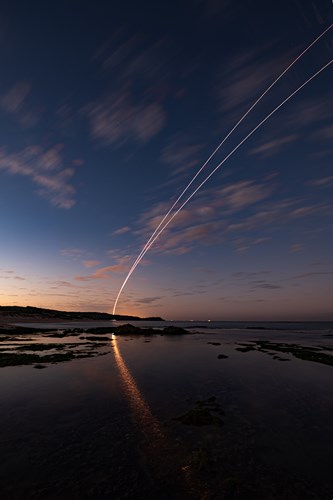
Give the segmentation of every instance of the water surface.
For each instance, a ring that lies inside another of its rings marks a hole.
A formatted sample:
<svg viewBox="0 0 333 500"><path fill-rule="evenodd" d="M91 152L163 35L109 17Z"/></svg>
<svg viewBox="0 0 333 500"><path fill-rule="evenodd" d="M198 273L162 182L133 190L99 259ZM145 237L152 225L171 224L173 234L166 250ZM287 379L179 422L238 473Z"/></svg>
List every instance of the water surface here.
<svg viewBox="0 0 333 500"><path fill-rule="evenodd" d="M131 337L107 335L111 339L103 346L95 347L95 351L106 355L49 365L43 370L36 370L32 365L0 368L0 406L2 466L0 473L1 497L7 499L34 498L259 498L331 498L333 490L331 475L332 461L333 367L296 358L291 354L283 353L284 362L273 358L274 353L255 351L243 352L235 350L243 343L261 339L327 348L328 354L333 347L332 324L317 324L311 328L304 324L293 325L293 329L270 324L217 325L204 323L189 323L197 334L172 337L164 335ZM224 414L220 416L223 425L186 425L174 419L194 408L197 400L204 401L213 396ZM57 339L33 335L31 342L53 342ZM57 342L83 343L78 337L65 337ZM255 330L246 326L266 327ZM66 326L57 324L55 328L60 329ZM219 360L220 353L228 357Z"/></svg>

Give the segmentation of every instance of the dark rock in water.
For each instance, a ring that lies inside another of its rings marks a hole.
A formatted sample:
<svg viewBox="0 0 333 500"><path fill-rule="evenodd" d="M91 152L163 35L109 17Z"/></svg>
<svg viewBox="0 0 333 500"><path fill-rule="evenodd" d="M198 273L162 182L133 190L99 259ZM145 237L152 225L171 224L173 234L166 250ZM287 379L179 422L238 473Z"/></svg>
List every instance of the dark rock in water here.
<svg viewBox="0 0 333 500"><path fill-rule="evenodd" d="M44 369L48 367L46 365L38 364L37 364L33 366L35 367L33 368L38 369Z"/></svg>
<svg viewBox="0 0 333 500"><path fill-rule="evenodd" d="M250 346L246 347L240 347L236 348L237 351L242 352L247 352L257 350L254 347Z"/></svg>
<svg viewBox="0 0 333 500"><path fill-rule="evenodd" d="M201 426L208 425L220 427L223 423L219 415L224 414L219 405L216 401L216 397L212 397L205 400L200 400L196 401L193 407L185 413L173 419L181 422L186 425Z"/></svg>
<svg viewBox="0 0 333 500"><path fill-rule="evenodd" d="M333 356L325 353L321 352L321 348L316 347L312 346L305 346L294 344L283 343L279 343L268 341L261 340L256 342L259 351L262 351L266 349L293 355L293 356L302 360L315 362L320 363L327 365L333 366ZM280 358L279 361L286 360L286 358Z"/></svg>
<svg viewBox="0 0 333 500"><path fill-rule="evenodd" d="M219 354L217 357L219 358L217 359L227 359L228 357L228 356L223 354Z"/></svg>
<svg viewBox="0 0 333 500"><path fill-rule="evenodd" d="M116 328L108 327L97 327L95 328L89 328L85 330L85 333L96 335L106 334L108 333L110 334L116 330Z"/></svg>
<svg viewBox="0 0 333 500"><path fill-rule="evenodd" d="M287 358L283 358L279 356L275 355L274 356L273 354L272 359L282 361L291 361Z"/></svg>
<svg viewBox="0 0 333 500"><path fill-rule="evenodd" d="M207 342L207 344L217 346L221 345L221 343L219 342Z"/></svg>
<svg viewBox="0 0 333 500"><path fill-rule="evenodd" d="M141 328L130 324L126 324L117 327L113 329L113 332L117 335L149 335L159 333L159 332L160 331L149 328Z"/></svg>
<svg viewBox="0 0 333 500"><path fill-rule="evenodd" d="M89 341L100 342L112 341L113 340L108 337L102 337L94 336L92 337L89 336L85 337L80 337L80 339L84 339Z"/></svg>
<svg viewBox="0 0 333 500"><path fill-rule="evenodd" d="M183 424L188 425L200 426L205 425L216 425L218 426L222 424L222 420L218 417L211 414L207 409L201 408L193 408L184 414L180 416L175 418L175 420L180 420Z"/></svg>
<svg viewBox="0 0 333 500"><path fill-rule="evenodd" d="M28 354L24 353L20 354L8 353L0 353L0 367L13 366L34 364L49 363L56 363L66 361L70 361L75 359L75 355L70 352L66 353L59 353L48 355L44 355L40 356L36 354Z"/></svg>
<svg viewBox="0 0 333 500"><path fill-rule="evenodd" d="M269 328L262 326L247 326L246 329L253 330L265 330L269 329Z"/></svg>
<svg viewBox="0 0 333 500"><path fill-rule="evenodd" d="M190 333L186 330L180 327L172 326L168 326L163 329L163 333L169 335L180 335L187 334Z"/></svg>

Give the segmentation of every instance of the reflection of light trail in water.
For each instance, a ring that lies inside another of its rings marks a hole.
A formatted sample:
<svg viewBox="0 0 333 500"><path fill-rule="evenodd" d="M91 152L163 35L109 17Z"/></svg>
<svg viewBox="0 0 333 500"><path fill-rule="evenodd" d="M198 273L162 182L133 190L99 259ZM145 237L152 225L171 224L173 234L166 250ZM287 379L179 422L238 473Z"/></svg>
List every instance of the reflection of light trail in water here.
<svg viewBox="0 0 333 500"><path fill-rule="evenodd" d="M200 168L164 216L146 243L130 269L117 295L113 309L113 314L115 314L116 307L121 294L127 282L139 263L161 232L163 231L167 224L162 229L157 235L159 229L170 214L174 208L196 179L209 162L215 155L230 136L238 127L252 110L286 73L313 47L333 26L332 24L327 28L310 44L301 52L259 97L240 119L223 139Z"/></svg>
<svg viewBox="0 0 333 500"><path fill-rule="evenodd" d="M145 435L152 434L154 439L160 439L164 437L157 420L153 415L147 403L143 397L133 377L128 369L120 352L117 342L116 336L112 335L114 352L115 358L120 375L133 412L138 419Z"/></svg>
<svg viewBox="0 0 333 500"><path fill-rule="evenodd" d="M176 451L168 441L166 436L161 429L158 420L152 413L147 402L146 402L129 370L126 365L117 343L117 337L112 333L113 345L115 359L125 391L127 395L134 415L138 418L142 431L147 439L148 449L155 467L162 468L162 471L165 475L165 470L170 472L173 468L177 468L177 462ZM179 467L185 481L185 488L187 492L195 495L195 498L205 499L207 494L207 490L193 474L190 465ZM145 471L152 482L154 480L145 466ZM158 456L153 455L156 451ZM170 468L170 460L172 465Z"/></svg>
<svg viewBox="0 0 333 500"><path fill-rule="evenodd" d="M333 63L333 60L331 60L301 85L277 106L254 128L251 131L226 157L215 167L211 173L206 176L206 177L192 193L173 214L169 219L146 246L142 252L140 257L132 267L127 276L119 292L114 305L113 314L115 314L116 306L120 296L120 294L129 278L144 256L159 236L183 208L219 168L237 151L239 147L253 135L255 131L259 128L274 114L287 102L305 86L309 83L329 66Z"/></svg>

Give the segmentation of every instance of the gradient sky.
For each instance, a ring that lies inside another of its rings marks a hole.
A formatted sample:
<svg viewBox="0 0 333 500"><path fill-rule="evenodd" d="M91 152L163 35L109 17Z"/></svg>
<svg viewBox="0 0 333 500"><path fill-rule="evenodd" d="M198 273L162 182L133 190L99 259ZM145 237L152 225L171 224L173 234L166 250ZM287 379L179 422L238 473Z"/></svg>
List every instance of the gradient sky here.
<svg viewBox="0 0 333 500"><path fill-rule="evenodd" d="M0 258L0 304L111 312L115 298L130 266L165 212L209 155L246 110L301 50L333 22L333 8L330 0L283 0L276 2L253 0L202 0L158 2L72 1L9 1L2 2L0 10ZM282 108L236 152L197 194L161 236L131 278L120 299L117 312L143 316L159 315L169 319L333 320L333 195L333 70L331 66ZM271 91L240 126L207 169L207 173L275 106L333 57L333 28Z"/></svg>

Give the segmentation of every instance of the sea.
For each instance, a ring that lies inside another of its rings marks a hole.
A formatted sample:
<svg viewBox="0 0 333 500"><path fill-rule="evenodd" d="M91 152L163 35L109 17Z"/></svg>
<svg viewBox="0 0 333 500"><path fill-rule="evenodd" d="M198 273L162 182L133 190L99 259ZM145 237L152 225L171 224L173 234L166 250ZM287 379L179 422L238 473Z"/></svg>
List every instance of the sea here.
<svg viewBox="0 0 333 500"><path fill-rule="evenodd" d="M333 499L332 454L333 432L333 322L185 322L130 322L137 326L158 328L157 335L115 335L111 330L124 322L89 322L19 325L53 330L54 337L46 333L0 338L2 352L33 352L34 345L39 354L73 351L79 356L69 361L0 367L0 444L2 463L0 470L0 499L156 499ZM65 328L110 327L110 332L102 336L106 341L89 340L84 332L61 336ZM165 335L162 330L168 326L179 326L188 330L189 335ZM83 357L89 347L92 356Z"/></svg>

